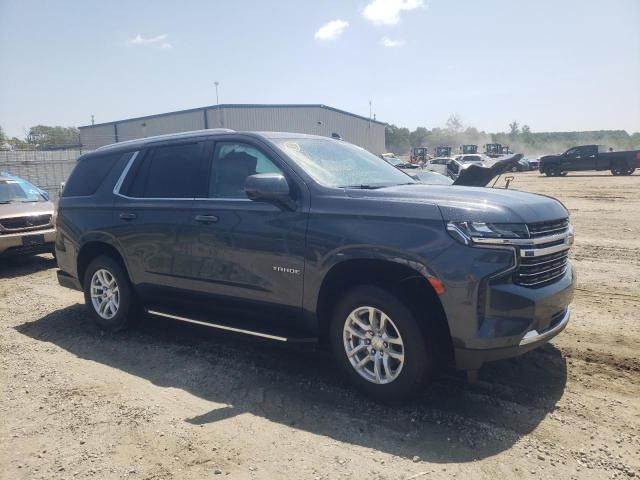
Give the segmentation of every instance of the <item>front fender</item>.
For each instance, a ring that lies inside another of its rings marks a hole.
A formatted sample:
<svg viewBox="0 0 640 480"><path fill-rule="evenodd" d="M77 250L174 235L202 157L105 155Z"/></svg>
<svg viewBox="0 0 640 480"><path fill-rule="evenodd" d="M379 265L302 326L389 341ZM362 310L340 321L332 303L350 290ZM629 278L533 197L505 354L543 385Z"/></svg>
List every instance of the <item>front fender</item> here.
<svg viewBox="0 0 640 480"><path fill-rule="evenodd" d="M430 269L423 258L417 254L413 253L397 248L374 245L361 244L355 245L341 246L328 252L318 263L317 269L323 279L333 267L341 263L352 260L379 260L386 261L401 265L412 269L419 273L426 278L436 276L435 272Z"/></svg>

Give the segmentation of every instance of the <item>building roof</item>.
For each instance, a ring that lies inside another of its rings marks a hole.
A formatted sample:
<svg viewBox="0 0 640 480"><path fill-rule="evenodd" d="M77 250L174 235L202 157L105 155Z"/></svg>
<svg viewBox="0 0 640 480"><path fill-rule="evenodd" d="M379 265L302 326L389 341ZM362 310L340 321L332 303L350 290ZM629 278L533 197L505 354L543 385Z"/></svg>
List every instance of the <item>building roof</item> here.
<svg viewBox="0 0 640 480"><path fill-rule="evenodd" d="M149 119L178 114L188 113L207 110L231 108L320 108L340 113L374 123L381 125L386 125L386 123L382 122L359 115L322 104L220 104L169 112L152 115L117 120L109 122L98 123L91 125L84 125L79 127L80 129L93 127L110 125L123 122Z"/></svg>

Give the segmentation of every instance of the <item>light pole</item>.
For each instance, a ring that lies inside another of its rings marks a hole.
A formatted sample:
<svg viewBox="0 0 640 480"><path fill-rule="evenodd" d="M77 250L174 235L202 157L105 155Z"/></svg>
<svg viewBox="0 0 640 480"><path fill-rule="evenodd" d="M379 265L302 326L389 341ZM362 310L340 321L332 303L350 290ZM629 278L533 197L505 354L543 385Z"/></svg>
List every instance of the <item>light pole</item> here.
<svg viewBox="0 0 640 480"><path fill-rule="evenodd" d="M216 104L219 104L219 98L218 93L219 81L216 80L214 83L216 91Z"/></svg>

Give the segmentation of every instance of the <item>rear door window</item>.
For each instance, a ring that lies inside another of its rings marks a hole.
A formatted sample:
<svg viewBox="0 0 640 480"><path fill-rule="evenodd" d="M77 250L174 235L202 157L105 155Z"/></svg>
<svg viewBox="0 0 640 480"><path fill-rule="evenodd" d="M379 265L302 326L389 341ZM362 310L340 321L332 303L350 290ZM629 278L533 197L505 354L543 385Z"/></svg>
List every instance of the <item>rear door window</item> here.
<svg viewBox="0 0 640 480"><path fill-rule="evenodd" d="M134 177L126 190L126 195L137 198L162 198L166 199L179 198L194 198L202 192L205 184L202 173L202 156L203 144L198 142L170 145L152 148L146 153L133 173Z"/></svg>

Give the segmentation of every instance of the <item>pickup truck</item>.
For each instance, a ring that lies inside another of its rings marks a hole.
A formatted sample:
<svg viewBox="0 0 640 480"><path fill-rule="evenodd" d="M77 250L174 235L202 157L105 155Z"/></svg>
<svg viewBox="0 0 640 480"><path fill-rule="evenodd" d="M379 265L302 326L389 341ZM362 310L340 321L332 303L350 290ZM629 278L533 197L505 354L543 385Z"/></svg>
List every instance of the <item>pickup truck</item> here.
<svg viewBox="0 0 640 480"><path fill-rule="evenodd" d="M556 176L564 176L570 171L595 171L610 170L613 175L631 175L635 170L640 162L640 150L626 151L613 151L602 145L585 145L571 148L562 154L556 155L549 155L541 157L539 169L540 173L544 174L551 177Z"/></svg>
<svg viewBox="0 0 640 480"><path fill-rule="evenodd" d="M380 400L391 401L415 392L434 369L450 364L469 373L472 380L482 363L511 357L541 346L564 329L569 320L575 277L568 255L574 236L567 209L555 199L514 190L422 184L377 156L341 140L296 133L250 132L213 129L118 143L81 156L59 200L56 246L59 284L83 291L88 312L100 329L116 331L133 325L140 313L259 337L273 341L326 344L340 369L359 389Z"/></svg>

